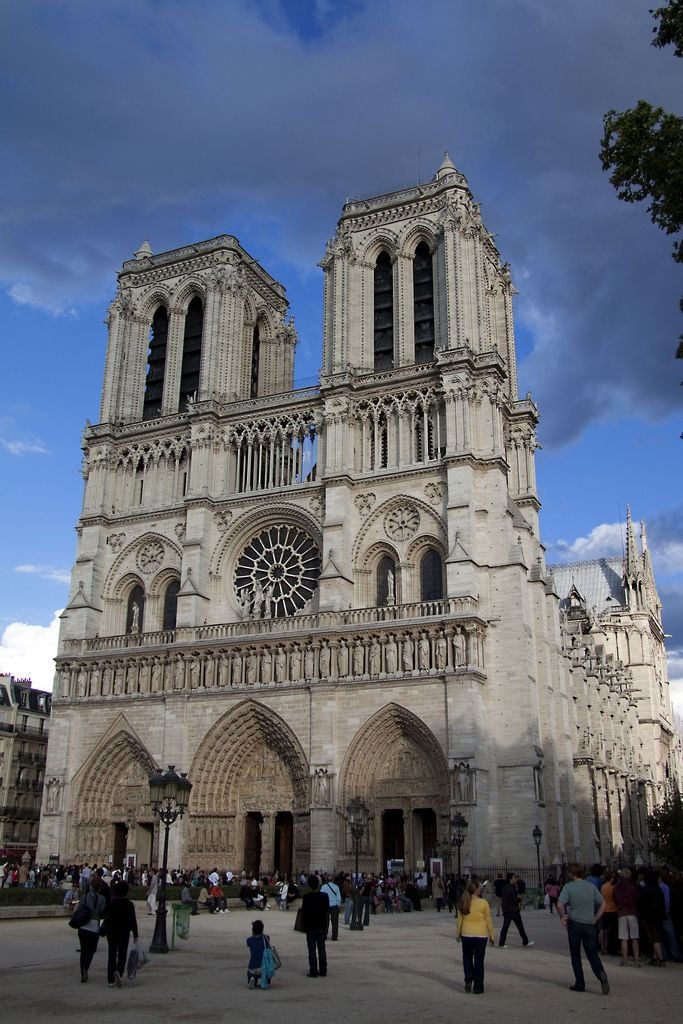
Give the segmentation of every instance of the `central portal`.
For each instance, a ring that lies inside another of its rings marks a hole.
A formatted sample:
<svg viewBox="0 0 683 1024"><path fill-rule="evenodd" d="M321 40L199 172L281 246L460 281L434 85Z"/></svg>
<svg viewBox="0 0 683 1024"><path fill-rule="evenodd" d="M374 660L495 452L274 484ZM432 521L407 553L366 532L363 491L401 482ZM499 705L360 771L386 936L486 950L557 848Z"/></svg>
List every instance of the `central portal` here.
<svg viewBox="0 0 683 1024"><path fill-rule="evenodd" d="M403 811L399 809L388 809L383 812L382 819L382 848L383 852L382 871L386 870L387 862L396 860L405 861L404 815Z"/></svg>

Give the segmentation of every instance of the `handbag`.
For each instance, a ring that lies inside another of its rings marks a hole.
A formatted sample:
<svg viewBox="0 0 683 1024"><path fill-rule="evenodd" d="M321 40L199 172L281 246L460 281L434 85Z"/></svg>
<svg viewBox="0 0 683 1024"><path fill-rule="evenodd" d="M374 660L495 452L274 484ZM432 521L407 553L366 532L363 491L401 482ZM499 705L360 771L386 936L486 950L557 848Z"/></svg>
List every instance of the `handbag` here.
<svg viewBox="0 0 683 1024"><path fill-rule="evenodd" d="M300 932L306 932L303 923L303 908L299 907L297 910L294 926L294 930Z"/></svg>
<svg viewBox="0 0 683 1024"><path fill-rule="evenodd" d="M282 965L282 961L277 950L275 946L270 943L269 939L266 939L266 946L270 951L272 955L272 959L274 970L279 969Z"/></svg>
<svg viewBox="0 0 683 1024"><path fill-rule="evenodd" d="M92 908L86 903L84 899L76 908L68 923L71 928L76 929L80 928L89 923L92 917Z"/></svg>

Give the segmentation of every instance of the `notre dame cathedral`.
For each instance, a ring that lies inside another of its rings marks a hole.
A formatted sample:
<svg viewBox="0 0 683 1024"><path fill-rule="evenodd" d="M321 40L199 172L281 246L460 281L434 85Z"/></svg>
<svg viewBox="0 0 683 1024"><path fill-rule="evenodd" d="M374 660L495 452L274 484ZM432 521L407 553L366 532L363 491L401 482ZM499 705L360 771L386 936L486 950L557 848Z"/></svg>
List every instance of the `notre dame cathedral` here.
<svg viewBox="0 0 683 1024"><path fill-rule="evenodd" d="M54 783L41 818L39 859L156 862L159 844L146 781L156 766L176 765L193 783L189 811L171 830L170 863L260 871L351 867L353 848L345 808L360 795L371 811L360 866L379 871L390 858L416 870L448 845L452 815L459 811L470 823L462 853L464 865L536 862L532 830L542 828L542 860L647 858L647 815L671 785L681 757L669 700L660 606L644 535L640 547L629 516L626 557L548 570L540 537L535 462L538 409L530 397L518 398L511 279L464 177L446 157L430 183L346 204L324 255L323 355L319 386L294 390L295 336L284 288L228 234L155 255L147 243L122 268L108 318L108 343L99 422L83 432L84 495L70 603L63 614L46 776Z"/></svg>

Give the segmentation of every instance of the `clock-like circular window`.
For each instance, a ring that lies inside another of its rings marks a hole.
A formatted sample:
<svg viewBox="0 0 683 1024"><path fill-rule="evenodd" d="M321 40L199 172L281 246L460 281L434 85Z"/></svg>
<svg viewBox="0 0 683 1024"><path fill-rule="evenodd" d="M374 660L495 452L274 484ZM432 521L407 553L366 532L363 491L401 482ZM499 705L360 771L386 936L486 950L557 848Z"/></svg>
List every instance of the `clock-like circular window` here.
<svg viewBox="0 0 683 1024"><path fill-rule="evenodd" d="M238 559L234 576L235 591L242 607L254 617L277 617L294 614L304 608L317 587L320 571L320 555L316 544L306 532L296 527L283 525L270 527L251 539Z"/></svg>

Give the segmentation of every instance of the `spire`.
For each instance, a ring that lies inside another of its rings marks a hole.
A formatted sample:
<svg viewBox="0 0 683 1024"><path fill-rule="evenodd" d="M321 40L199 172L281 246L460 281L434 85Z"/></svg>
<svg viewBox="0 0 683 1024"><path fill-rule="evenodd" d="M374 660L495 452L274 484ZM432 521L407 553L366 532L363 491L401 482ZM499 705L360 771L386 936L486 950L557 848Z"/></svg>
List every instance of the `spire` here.
<svg viewBox="0 0 683 1024"><path fill-rule="evenodd" d="M444 153L444 157L441 164L436 173L436 179L439 180L451 173L457 173L457 169L453 163L447 150Z"/></svg>
<svg viewBox="0 0 683 1024"><path fill-rule="evenodd" d="M626 515L626 544L624 574L624 589L627 607L633 609L642 607L643 601L643 585L642 562L638 550L631 514L630 506L627 506Z"/></svg>
<svg viewBox="0 0 683 1024"><path fill-rule="evenodd" d="M149 257L153 255L149 242L148 238L145 238L143 242L139 248L134 254L137 260L142 260Z"/></svg>

